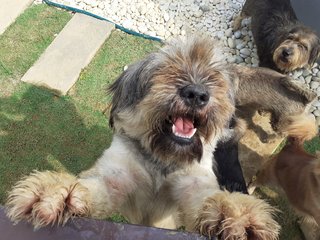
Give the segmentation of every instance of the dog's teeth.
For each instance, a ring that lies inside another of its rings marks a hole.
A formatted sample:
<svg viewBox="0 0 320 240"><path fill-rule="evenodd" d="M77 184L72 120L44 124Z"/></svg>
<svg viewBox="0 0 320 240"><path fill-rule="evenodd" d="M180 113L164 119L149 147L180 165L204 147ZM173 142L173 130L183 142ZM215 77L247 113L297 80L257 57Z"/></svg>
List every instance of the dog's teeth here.
<svg viewBox="0 0 320 240"><path fill-rule="evenodd" d="M178 137L185 138L189 139L193 137L197 129L195 128L191 130L193 131L189 134L188 135L182 134L178 132L177 131L175 125L172 126L172 131L174 135Z"/></svg>

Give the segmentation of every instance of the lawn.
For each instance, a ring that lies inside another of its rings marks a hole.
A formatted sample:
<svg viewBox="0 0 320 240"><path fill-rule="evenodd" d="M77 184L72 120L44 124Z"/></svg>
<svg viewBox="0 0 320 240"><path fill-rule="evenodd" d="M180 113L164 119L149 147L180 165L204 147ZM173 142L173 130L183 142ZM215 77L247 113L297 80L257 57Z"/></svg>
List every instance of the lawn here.
<svg viewBox="0 0 320 240"><path fill-rule="evenodd" d="M123 71L123 67L142 57L159 46L159 43L125 34L119 31L114 31L111 37L107 40L91 63L83 72L79 80L67 96L58 97L48 90L30 85L19 81L22 76L32 65L72 16L70 13L43 5L35 5L26 10L17 20L0 38L0 54L1 58L0 77L0 171L0 202L4 204L6 193L12 184L22 176L29 173L35 169L65 170L76 174L89 167L109 144L111 139L111 131L108 126L108 119L103 112L106 107L108 100L105 88Z"/></svg>
<svg viewBox="0 0 320 240"><path fill-rule="evenodd" d="M26 83L20 82L20 78L37 59L72 16L70 13L40 4L28 8L6 32L0 36L0 163L0 203L4 204L6 193L12 184L22 176L29 173L35 169L64 170L76 174L90 166L110 143L112 134L108 124L108 116L104 113L110 97L106 94L106 88L123 70L124 66L134 62L160 46L159 43L126 34L116 30L104 44L88 67L84 69L78 81L72 88L67 96L59 97L46 89L35 87ZM279 221L283 227L281 239L286 240L301 239L296 220L286 201L271 189L261 188L256 194L268 199L273 204L278 206L284 212L279 215ZM312 152L320 149L320 138L306 144L306 149Z"/></svg>

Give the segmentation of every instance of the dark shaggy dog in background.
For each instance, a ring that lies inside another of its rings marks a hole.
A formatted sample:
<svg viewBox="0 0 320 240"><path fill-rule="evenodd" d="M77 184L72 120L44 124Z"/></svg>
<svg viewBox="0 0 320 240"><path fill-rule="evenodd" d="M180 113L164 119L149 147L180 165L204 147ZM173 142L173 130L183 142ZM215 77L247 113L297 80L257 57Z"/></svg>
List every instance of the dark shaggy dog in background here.
<svg viewBox="0 0 320 240"><path fill-rule="evenodd" d="M241 13L239 17L235 19L234 26L235 30L239 28L243 18L250 17L252 18L251 26L255 43L256 44L260 63L259 66L267 67L282 72L288 72L303 67L312 66L319 56L320 50L320 43L319 38L313 30L305 26L298 20L289 0L247 0L244 5Z"/></svg>

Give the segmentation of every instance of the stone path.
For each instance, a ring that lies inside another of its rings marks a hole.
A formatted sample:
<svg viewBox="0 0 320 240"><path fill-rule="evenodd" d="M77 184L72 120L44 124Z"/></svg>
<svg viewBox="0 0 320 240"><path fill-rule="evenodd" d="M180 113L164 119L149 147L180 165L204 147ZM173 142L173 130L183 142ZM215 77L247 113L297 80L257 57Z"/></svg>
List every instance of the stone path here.
<svg viewBox="0 0 320 240"><path fill-rule="evenodd" d="M82 69L88 65L96 53L115 27L113 24L93 18L83 14L76 13L41 56L37 62L31 67L23 77L22 81L49 88L54 90L59 94L65 95L68 91L77 80L80 74Z"/></svg>
<svg viewBox="0 0 320 240"><path fill-rule="evenodd" d="M2 34L11 23L13 23L18 16L34 1L32 0L0 0L0 34Z"/></svg>

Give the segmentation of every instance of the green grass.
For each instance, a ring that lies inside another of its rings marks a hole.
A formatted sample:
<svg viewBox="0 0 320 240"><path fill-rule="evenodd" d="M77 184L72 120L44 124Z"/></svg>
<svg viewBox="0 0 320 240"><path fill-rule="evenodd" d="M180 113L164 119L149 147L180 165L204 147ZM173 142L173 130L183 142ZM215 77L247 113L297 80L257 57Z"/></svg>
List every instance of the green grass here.
<svg viewBox="0 0 320 240"><path fill-rule="evenodd" d="M1 58L0 79L0 203L4 203L6 193L12 185L24 175L28 174L33 170L63 170L76 174L92 165L102 152L109 144L112 136L111 131L108 127L108 119L102 112L106 105L108 99L105 89L108 84L113 81L122 70L125 65L140 58L158 46L158 43L135 37L116 31L112 35L105 43L89 66L84 70L79 80L73 88L68 96L58 97L46 89L40 88L21 82L20 79L23 75L32 65L72 16L68 13L45 5L35 5L26 10L17 20L0 38L0 54Z"/></svg>
<svg viewBox="0 0 320 240"><path fill-rule="evenodd" d="M320 151L320 137L317 137L313 139L312 140L305 143L304 146L307 151L314 154L316 151Z"/></svg>
<svg viewBox="0 0 320 240"><path fill-rule="evenodd" d="M0 203L4 203L6 193L12 185L24 175L35 169L40 170L63 170L76 174L90 166L110 143L112 134L108 126L108 119L103 113L110 98L106 93L106 87L122 72L123 67L141 58L151 51L159 47L158 43L125 34L116 30L101 48L96 56L87 68L83 70L80 78L67 96L58 97L48 90L20 82L20 78L37 59L72 16L68 13L45 5L31 6L17 21L0 37L0 160ZM282 212L277 215L279 221L282 226L281 240L297 240L302 238L296 221L297 217L292 212L286 200L268 188L261 188L257 194L279 208ZM312 153L320 149L320 139L317 138L310 142L306 143L306 149ZM121 216L115 215L111 219L115 221L126 222Z"/></svg>
<svg viewBox="0 0 320 240"><path fill-rule="evenodd" d="M0 74L1 86L0 97L5 97L10 95L20 85L19 80L22 76L33 64L39 57L40 55L52 41L57 33L59 33L66 23L71 19L72 15L64 11L60 11L42 4L28 8L22 15L17 18L16 22L11 25L0 37Z"/></svg>
<svg viewBox="0 0 320 240"><path fill-rule="evenodd" d="M282 240L302 240L303 238L297 221L298 217L294 212L286 198L281 194L267 187L260 187L255 191L254 195L265 200L277 209L277 212L275 216L275 220L281 225L280 238Z"/></svg>
<svg viewBox="0 0 320 240"><path fill-rule="evenodd" d="M117 30L113 32L112 36L107 40L91 63L88 68L84 69L77 83L70 91L70 96L76 101L83 106L96 109L100 111L103 111L109 98L106 92L107 86L120 75L123 70L124 66L128 65L144 57L148 53L158 48L160 44L156 42L133 36L123 33Z"/></svg>

